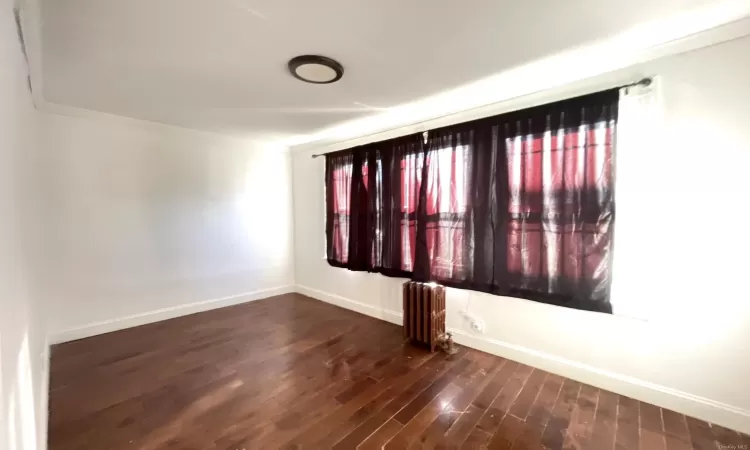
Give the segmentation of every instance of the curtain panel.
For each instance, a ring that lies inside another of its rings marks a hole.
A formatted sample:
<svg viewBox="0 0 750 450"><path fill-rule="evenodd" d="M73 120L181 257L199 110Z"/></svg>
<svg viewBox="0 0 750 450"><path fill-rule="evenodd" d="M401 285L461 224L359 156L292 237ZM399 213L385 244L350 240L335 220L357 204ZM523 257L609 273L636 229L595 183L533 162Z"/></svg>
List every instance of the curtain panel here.
<svg viewBox="0 0 750 450"><path fill-rule="evenodd" d="M448 286L522 298L586 310L612 312L609 297L614 218L613 163L619 89L607 91L429 131L426 140L422 133L370 144L326 155L326 230L328 262L333 266L423 281L434 281Z"/></svg>

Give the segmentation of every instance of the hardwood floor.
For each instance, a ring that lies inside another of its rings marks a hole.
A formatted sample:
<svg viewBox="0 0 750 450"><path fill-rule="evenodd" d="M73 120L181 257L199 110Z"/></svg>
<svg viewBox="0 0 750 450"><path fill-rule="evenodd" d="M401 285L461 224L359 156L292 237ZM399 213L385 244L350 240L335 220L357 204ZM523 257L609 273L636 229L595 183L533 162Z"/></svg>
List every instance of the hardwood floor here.
<svg viewBox="0 0 750 450"><path fill-rule="evenodd" d="M325 449L426 448L682 450L689 449L750 448L750 437L660 408L465 347L452 357L404 345L399 327L296 294L292 294L147 325L52 347L49 446L50 450L211 449L231 450L285 448Z"/></svg>

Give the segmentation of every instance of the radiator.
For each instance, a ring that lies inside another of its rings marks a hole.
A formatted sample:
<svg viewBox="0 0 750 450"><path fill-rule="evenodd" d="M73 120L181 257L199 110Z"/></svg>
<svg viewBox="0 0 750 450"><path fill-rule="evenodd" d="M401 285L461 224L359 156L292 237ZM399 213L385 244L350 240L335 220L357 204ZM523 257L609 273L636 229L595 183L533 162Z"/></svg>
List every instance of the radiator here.
<svg viewBox="0 0 750 450"><path fill-rule="evenodd" d="M405 338L413 342L425 345L434 351L439 339L445 332L446 322L445 287L433 283L405 282L403 286L403 326Z"/></svg>

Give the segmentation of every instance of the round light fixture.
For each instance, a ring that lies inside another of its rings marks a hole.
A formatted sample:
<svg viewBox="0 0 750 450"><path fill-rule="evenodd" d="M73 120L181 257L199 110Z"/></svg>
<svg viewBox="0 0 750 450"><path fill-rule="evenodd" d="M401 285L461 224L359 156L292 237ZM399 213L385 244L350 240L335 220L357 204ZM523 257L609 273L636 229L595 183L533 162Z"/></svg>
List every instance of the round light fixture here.
<svg viewBox="0 0 750 450"><path fill-rule="evenodd" d="M296 78L302 81L315 84L328 84L338 81L343 75L344 71L343 66L334 60L326 57L315 55L304 55L293 58L289 61L288 66L290 73Z"/></svg>

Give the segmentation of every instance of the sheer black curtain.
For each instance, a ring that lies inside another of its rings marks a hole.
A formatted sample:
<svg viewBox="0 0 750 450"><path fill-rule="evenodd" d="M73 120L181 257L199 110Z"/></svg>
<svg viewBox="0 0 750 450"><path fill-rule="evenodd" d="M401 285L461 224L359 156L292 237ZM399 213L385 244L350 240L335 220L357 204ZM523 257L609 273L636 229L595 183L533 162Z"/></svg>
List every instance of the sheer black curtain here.
<svg viewBox="0 0 750 450"><path fill-rule="evenodd" d="M614 231L614 198L613 155L618 109L619 89L607 91L512 114L497 126L502 127L508 162L507 268L509 291L512 295L575 308L607 312L612 312L609 296L611 281L612 239Z"/></svg>
<svg viewBox="0 0 750 450"><path fill-rule="evenodd" d="M353 161L353 154L350 150L333 154L326 155L325 183L326 187L326 251L329 264L339 267L348 267L350 235L350 224L351 192Z"/></svg>
<svg viewBox="0 0 750 450"><path fill-rule="evenodd" d="M610 312L609 292L614 210L612 166L619 91L612 90L430 131L426 140L421 133L371 144L327 155L326 169L328 258L332 265L422 281L435 281L448 286L517 297L581 309Z"/></svg>
<svg viewBox="0 0 750 450"><path fill-rule="evenodd" d="M421 186L424 156L424 145L421 135L411 135L378 144L375 148L368 148L368 154L376 175L372 181L370 203L375 207L372 252L372 270L390 276L411 277L413 273L415 256L417 249L417 234L419 194Z"/></svg>

